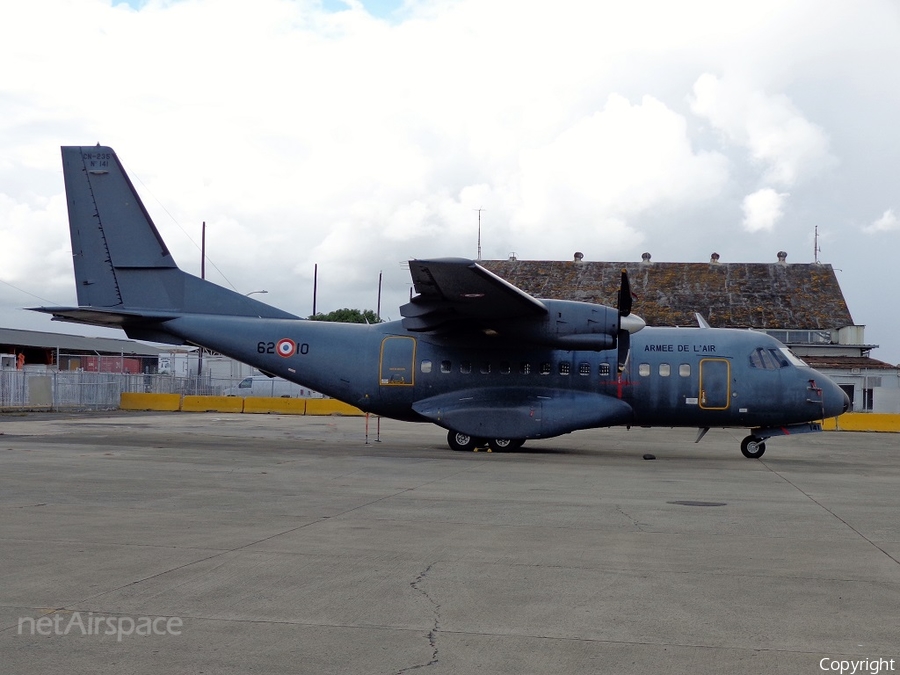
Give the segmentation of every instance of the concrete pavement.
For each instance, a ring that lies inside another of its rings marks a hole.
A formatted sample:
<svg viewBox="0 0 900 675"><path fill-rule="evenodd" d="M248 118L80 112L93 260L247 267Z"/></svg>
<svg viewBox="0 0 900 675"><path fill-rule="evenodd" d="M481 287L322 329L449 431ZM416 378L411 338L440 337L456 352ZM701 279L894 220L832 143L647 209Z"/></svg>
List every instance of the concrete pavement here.
<svg viewBox="0 0 900 675"><path fill-rule="evenodd" d="M438 428L382 420L380 444L372 421L368 446L361 418L155 413L3 415L0 424L0 671L28 674L58 668L77 673L648 673L823 673L832 661L895 660L879 672L900 671L900 435L829 433L771 439L762 461L744 459L739 452L740 431L712 431L696 446L694 430L645 429L588 431L527 445L519 453L453 453ZM81 627L92 622L102 629L88 634Z"/></svg>

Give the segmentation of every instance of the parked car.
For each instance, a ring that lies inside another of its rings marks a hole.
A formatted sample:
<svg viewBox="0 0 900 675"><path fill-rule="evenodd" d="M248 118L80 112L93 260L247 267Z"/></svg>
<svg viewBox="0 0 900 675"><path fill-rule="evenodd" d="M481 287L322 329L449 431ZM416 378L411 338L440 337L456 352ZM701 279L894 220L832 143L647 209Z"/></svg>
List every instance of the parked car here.
<svg viewBox="0 0 900 675"><path fill-rule="evenodd" d="M302 386L277 377L270 377L263 375L257 375L244 378L236 387L230 387L224 391L225 396L249 397L311 398L322 398L321 394Z"/></svg>

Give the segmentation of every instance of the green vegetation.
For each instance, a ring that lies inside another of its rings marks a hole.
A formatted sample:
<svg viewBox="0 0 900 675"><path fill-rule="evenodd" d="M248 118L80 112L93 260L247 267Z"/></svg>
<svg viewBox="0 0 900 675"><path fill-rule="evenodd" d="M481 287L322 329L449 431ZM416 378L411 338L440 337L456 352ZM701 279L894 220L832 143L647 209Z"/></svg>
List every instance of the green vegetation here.
<svg viewBox="0 0 900 675"><path fill-rule="evenodd" d="M325 314L321 313L317 313L308 317L309 320L334 322L353 323L366 323L373 324L382 322L377 317L374 311L369 309L363 310L343 308Z"/></svg>

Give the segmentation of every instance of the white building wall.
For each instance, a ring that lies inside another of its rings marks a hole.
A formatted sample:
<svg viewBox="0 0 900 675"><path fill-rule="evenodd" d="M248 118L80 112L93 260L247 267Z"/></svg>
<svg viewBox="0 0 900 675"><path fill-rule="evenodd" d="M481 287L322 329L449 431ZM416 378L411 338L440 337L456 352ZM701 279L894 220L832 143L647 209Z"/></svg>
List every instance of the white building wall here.
<svg viewBox="0 0 900 675"><path fill-rule="evenodd" d="M820 372L828 376L839 385L852 385L854 390L853 402L854 400L853 412L900 413L900 369L875 370L859 369L860 373L852 373L844 370L819 368ZM872 410L864 410L864 392L867 388L872 390Z"/></svg>

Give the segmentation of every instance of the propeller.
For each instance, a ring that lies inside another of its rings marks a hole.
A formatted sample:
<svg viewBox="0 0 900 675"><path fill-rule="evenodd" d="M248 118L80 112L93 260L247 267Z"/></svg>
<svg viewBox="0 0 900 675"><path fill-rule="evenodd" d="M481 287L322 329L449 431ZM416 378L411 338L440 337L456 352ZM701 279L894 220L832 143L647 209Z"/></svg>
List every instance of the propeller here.
<svg viewBox="0 0 900 675"><path fill-rule="evenodd" d="M622 373L625 369L630 353L630 334L640 330L645 326L645 322L639 317L631 314L633 299L630 283L627 271L623 269L621 275L621 281L618 296L619 328L617 332L618 360L618 372Z"/></svg>

